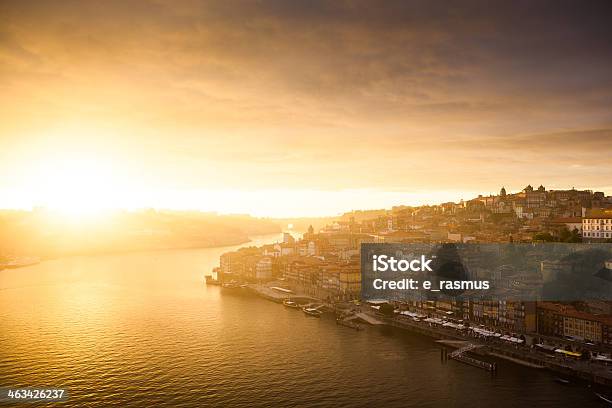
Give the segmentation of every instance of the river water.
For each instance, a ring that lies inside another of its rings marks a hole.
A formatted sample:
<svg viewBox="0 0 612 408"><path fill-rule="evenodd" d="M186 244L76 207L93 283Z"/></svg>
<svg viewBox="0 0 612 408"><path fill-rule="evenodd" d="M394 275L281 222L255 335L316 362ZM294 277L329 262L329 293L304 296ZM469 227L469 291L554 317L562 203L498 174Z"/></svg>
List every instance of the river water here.
<svg viewBox="0 0 612 408"><path fill-rule="evenodd" d="M331 316L317 319L259 298L222 294L219 287L206 287L203 276L218 264L219 254L238 247L179 250L64 258L21 269L0 271L0 387L50 386L67 388L70 398L58 406L277 407L518 407L523 406L556 407L599 406L586 388L556 384L549 373L500 362L498 375L493 378L487 372L453 361L441 364L439 346L430 339L388 328L370 328L360 332L336 325ZM280 240L280 235L258 237L251 244L257 245Z"/></svg>

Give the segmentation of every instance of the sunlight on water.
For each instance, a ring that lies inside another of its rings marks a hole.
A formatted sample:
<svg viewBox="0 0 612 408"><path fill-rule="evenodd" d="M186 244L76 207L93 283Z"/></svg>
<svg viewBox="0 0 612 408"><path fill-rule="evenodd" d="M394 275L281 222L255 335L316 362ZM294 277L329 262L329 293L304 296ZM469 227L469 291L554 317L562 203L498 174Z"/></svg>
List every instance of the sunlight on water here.
<svg viewBox="0 0 612 408"><path fill-rule="evenodd" d="M560 402L587 405L591 396L555 384L547 374L502 363L498 378L493 379L482 371L453 362L441 365L438 346L431 340L387 329L374 329L358 332L336 325L332 318L314 319L262 299L221 294L218 287L206 287L202 279L218 262L219 255L230 248L213 248L68 258L44 262L30 268L0 271L0 386L41 386L66 387L71 394L64 406L102 405L107 406L198 406L428 406L528 406L537 401L538 406L557 406ZM281 239L275 235L259 238L255 244Z"/></svg>

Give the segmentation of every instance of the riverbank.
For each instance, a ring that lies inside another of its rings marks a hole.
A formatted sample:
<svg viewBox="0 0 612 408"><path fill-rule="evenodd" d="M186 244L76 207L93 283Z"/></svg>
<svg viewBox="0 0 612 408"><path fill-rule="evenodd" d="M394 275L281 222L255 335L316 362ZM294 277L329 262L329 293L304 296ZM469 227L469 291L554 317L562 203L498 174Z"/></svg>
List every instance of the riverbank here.
<svg viewBox="0 0 612 408"><path fill-rule="evenodd" d="M361 321L371 325L373 320L378 324L382 324L415 333L446 342L452 347L452 341L461 344L468 342L480 346L470 352L481 356L505 360L521 366L533 369L545 369L560 375L603 386L612 386L612 372L608 366L600 366L589 361L576 361L549 355L545 355L528 346L506 345L492 341L485 341L480 338L464 334L457 330L444 327L440 327L423 322L419 322L401 317L388 317L372 311L366 311L357 314ZM247 285L248 292L265 299L278 303L289 297L294 298L302 296L297 293L287 293L262 285ZM339 309L337 304L326 303L322 300L308 297L314 301L325 304L327 310L335 312L346 312L345 308Z"/></svg>
<svg viewBox="0 0 612 408"><path fill-rule="evenodd" d="M595 364L587 361L570 360L566 358L541 353L533 348L525 345L506 345L496 340L485 340L481 338L464 334L454 329L432 325L422 322L418 322L400 317L387 317L376 315L387 324L402 329L419 333L437 339L464 340L482 346L472 352L480 355L503 359L529 368L545 369L567 377L571 377L599 385L612 386L612 372L608 366Z"/></svg>

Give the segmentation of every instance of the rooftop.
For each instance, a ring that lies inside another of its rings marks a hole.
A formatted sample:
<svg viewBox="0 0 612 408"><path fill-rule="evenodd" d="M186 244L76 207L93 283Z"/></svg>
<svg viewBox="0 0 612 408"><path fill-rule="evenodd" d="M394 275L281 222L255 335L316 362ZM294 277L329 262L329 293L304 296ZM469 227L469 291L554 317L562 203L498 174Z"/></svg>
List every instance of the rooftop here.
<svg viewBox="0 0 612 408"><path fill-rule="evenodd" d="M585 219L612 219L612 209L592 209L588 211L584 218Z"/></svg>
<svg viewBox="0 0 612 408"><path fill-rule="evenodd" d="M573 306L569 305L550 302L540 302L537 304L537 308L555 312L562 316L583 319L583 320L596 321L608 325L612 326L612 316L606 315L598 315L590 313L580 311L576 310Z"/></svg>

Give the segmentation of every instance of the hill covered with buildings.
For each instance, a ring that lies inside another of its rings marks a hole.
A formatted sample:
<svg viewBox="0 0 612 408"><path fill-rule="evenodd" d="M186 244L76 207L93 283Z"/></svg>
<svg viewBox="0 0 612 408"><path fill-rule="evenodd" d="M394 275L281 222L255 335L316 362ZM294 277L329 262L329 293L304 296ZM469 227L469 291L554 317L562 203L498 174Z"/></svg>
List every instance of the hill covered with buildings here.
<svg viewBox="0 0 612 408"><path fill-rule="evenodd" d="M361 243L425 243L584 242L612 242L612 197L589 190L547 190L542 186L536 189L528 185L521 192L509 193L502 187L498 195L479 196L470 200L423 206L397 206L387 210L355 211L343 215L324 227L317 230L311 226L299 240L285 232L283 242L257 247L250 247L223 254L216 272L221 283L260 283L272 282L279 287L334 303L359 300L361 291L360 248ZM608 348L612 345L612 303L604 301L567 302L457 301L432 301L428 302L409 302L395 307L420 313L433 317L447 317L521 335L528 334L592 342ZM505 277L510 280L520 279L520 271L515 271L516 275ZM542 262L542 268L550 268L551 264Z"/></svg>

